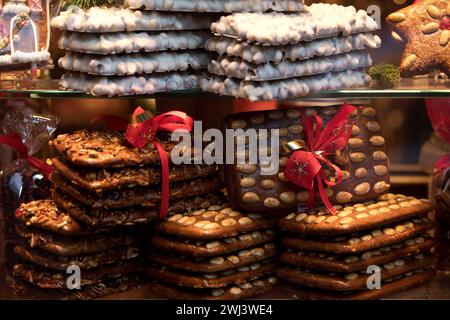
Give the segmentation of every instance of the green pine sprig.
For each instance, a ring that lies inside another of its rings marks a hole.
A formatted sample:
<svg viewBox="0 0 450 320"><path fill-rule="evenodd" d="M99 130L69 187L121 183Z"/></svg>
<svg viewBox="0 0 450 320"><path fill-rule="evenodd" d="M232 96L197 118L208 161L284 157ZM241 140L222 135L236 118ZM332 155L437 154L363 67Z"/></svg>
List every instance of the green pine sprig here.
<svg viewBox="0 0 450 320"><path fill-rule="evenodd" d="M71 5L73 5L83 9L87 9L93 7L108 6L113 6L117 4L118 4L119 0L65 0L64 5L66 8Z"/></svg>
<svg viewBox="0 0 450 320"><path fill-rule="evenodd" d="M392 64L383 63L370 67L368 72L371 77L373 82L375 86L379 88L386 89L392 88L396 86L400 83L400 72L398 67Z"/></svg>

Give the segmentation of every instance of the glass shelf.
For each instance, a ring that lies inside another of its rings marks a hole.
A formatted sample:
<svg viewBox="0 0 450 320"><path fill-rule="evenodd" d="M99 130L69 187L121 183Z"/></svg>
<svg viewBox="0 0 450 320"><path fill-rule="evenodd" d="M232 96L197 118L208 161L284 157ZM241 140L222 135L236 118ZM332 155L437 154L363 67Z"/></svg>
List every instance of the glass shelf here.
<svg viewBox="0 0 450 320"><path fill-rule="evenodd" d="M379 89L368 87L364 88L322 91L318 93L314 93L302 98L354 98L358 99L371 98L441 98L443 97L450 98L450 80L440 80L436 82L433 78L424 78L402 79L400 85L393 89ZM0 81L0 99L2 99L18 96L33 98L53 99L64 98L62 99L79 98L96 98L105 99L105 96L96 97L80 91L63 91L58 89L58 80L37 80L33 82L26 82L19 85L13 81ZM212 97L214 95L196 90L181 90L141 96L113 97L116 98L147 98L170 97Z"/></svg>

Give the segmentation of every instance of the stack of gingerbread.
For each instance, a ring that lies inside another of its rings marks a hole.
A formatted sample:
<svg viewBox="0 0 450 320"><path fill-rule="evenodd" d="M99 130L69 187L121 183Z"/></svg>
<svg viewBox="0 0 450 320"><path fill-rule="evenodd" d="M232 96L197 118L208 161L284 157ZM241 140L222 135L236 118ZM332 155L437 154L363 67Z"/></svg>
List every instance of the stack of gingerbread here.
<svg viewBox="0 0 450 320"><path fill-rule="evenodd" d="M223 202L223 196L218 192L221 186L215 165L169 165L170 194L168 212L160 212L161 194L161 173L159 153L152 144L140 149L132 147L120 133L108 131L96 131L80 130L72 133L60 135L51 143L60 155L51 160L56 171L49 176L53 184L53 199L23 204L17 214L17 218L25 223L19 230L20 237L29 243L16 247L15 253L29 261L14 265L14 273L19 277L42 288L67 288L65 271L69 264L81 268L81 286L96 285L102 280L104 275L107 279L117 279L121 276L143 270L143 248L148 231L145 224L169 213L183 212L204 208L214 204ZM167 136L157 137L170 159L170 153L176 144ZM35 227L45 229L36 233ZM184 148L180 153L192 151ZM121 260L135 258L126 262Z"/></svg>
<svg viewBox="0 0 450 320"><path fill-rule="evenodd" d="M374 298L423 283L433 275L434 258L430 251L433 241L428 233L434 226L428 215L433 216L433 207L428 201L402 195L387 194L390 188L388 162L382 130L374 108L366 106L339 105L337 101L322 102L323 107L304 107L235 114L226 119L225 128L248 130L252 128L267 147L279 147L279 149L260 150L256 148L251 138L241 139L240 151L235 154L251 161L252 150L258 150L257 163L226 165L224 169L228 191L233 207L270 216L275 212L286 212L285 217L280 220L279 229L285 249L281 256L282 267L278 270L277 275L288 282L288 286L302 287L292 294L299 298ZM310 191L294 183L295 179L307 179L312 161L295 158L295 151L308 152L326 156L319 173L324 187L322 194L319 193L318 182L314 179L315 200L308 209L307 203L311 195ZM347 145L336 150L332 149L337 143L326 144L314 143L314 136L323 142L340 136L339 129L348 137ZM380 271L381 290L365 290L368 278L374 272L371 266ZM324 205L325 196L336 211L333 216ZM336 182L338 169L343 179L336 184L327 184L323 181ZM279 145L273 143L272 136L279 139Z"/></svg>
<svg viewBox="0 0 450 320"><path fill-rule="evenodd" d="M289 13L256 13L242 12L222 17L210 26L214 36L206 43L206 48L221 55L211 61L208 67L211 76L207 79L201 79L201 88L206 91L253 100L268 100L293 98L324 90L358 87L368 83L369 78L364 69L372 65L371 57L364 49L380 47L381 41L378 36L371 34L379 26L363 9L358 11L352 6L346 7L334 4L316 3L305 7L305 12Z"/></svg>
<svg viewBox="0 0 450 320"><path fill-rule="evenodd" d="M206 69L209 58L203 47L207 38L209 25L217 16L206 14L173 12L141 11L113 7L105 8L93 7L86 10L70 8L52 20L52 26L64 31L59 41L59 47L67 51L66 55L58 61L59 66L67 71L60 80L60 87L65 90L74 90L85 91L95 95L124 95L151 94L155 92L199 88L198 79L202 69Z"/></svg>
<svg viewBox="0 0 450 320"><path fill-rule="evenodd" d="M158 223L156 227L156 233L151 239L151 250L148 256L150 264L146 269L146 273L158 282L152 286L155 292L169 298L182 299L241 299L255 297L269 291L277 281L274 275L278 266L277 251L274 241L277 218L273 216L269 217L258 214L246 214L235 211L226 205L213 205L204 209L173 215L164 221Z"/></svg>
<svg viewBox="0 0 450 320"><path fill-rule="evenodd" d="M134 288L140 285L142 280L140 273L142 269L140 258L143 254L143 248L136 235L136 230L127 230L117 231L95 228L82 224L73 218L65 211L57 207L53 200L38 200L23 204L17 210L15 216L18 221L15 227L14 253L12 273L16 279L11 285L15 296L25 298L48 298L59 299L64 298L87 299L123 291Z"/></svg>
<svg viewBox="0 0 450 320"><path fill-rule="evenodd" d="M399 194L388 193L372 201L345 206L336 206L337 215L331 215L325 210L315 210L290 214L280 220L279 226L283 233L282 242L288 249L280 256L284 266L278 270L277 275L299 289L292 293L293 297L301 299L374 299L417 286L430 280L435 273L435 258L432 253L433 241L431 234L433 226L433 206L428 199L418 199Z"/></svg>

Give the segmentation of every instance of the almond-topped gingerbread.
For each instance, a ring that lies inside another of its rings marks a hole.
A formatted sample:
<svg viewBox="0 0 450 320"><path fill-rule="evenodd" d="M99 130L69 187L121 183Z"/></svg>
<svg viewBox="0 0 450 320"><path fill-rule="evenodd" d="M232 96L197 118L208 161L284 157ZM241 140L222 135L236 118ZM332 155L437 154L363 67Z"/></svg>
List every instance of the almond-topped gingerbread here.
<svg viewBox="0 0 450 320"><path fill-rule="evenodd" d="M418 254L422 252L429 253L433 245L433 238L427 235L409 239L403 242L398 243L391 246L384 246L374 250L371 250L356 254L338 255L328 253L326 254L321 252L307 251L289 249L281 255L280 260L289 265L305 268L323 270L335 272L352 272L360 270L365 270L372 265L381 265L395 260L396 259Z"/></svg>
<svg viewBox="0 0 450 320"><path fill-rule="evenodd" d="M16 226L15 232L22 243L24 243L31 248L35 248L57 256L66 257L96 253L122 246L135 247L139 245L137 238L131 233L103 233L90 235L72 236L68 237L35 230L29 230L25 227L21 226Z"/></svg>
<svg viewBox="0 0 450 320"><path fill-rule="evenodd" d="M182 214L176 214L157 224L156 230L164 234L186 239L194 239L203 240L225 238L262 229L271 229L277 224L277 216L265 217L259 214L252 213L246 214L236 211L229 207L222 205L215 205L208 208Z"/></svg>
<svg viewBox="0 0 450 320"><path fill-rule="evenodd" d="M128 188L124 188L120 190L116 190L108 191L103 193L95 194L79 188L56 172L50 178L56 187L81 202L93 208L122 208L132 206L154 207L160 204L161 198L161 187L148 188L144 187ZM174 200L201 195L211 192L218 191L222 186L222 184L217 176L211 176L210 178L189 180L174 183L170 185L170 191L169 196L170 200Z"/></svg>
<svg viewBox="0 0 450 320"><path fill-rule="evenodd" d="M145 271L148 276L155 279L182 287L186 287L195 289L216 288L220 288L232 285L237 285L245 283L250 279L256 279L273 274L274 274L278 266L278 263L270 260L265 260L261 263L257 263L246 266L228 270L218 273L208 272L210 273L193 273L166 267L162 267L158 265L154 266L147 266Z"/></svg>
<svg viewBox="0 0 450 320"><path fill-rule="evenodd" d="M275 174L263 174L264 164L260 159L255 163L225 165L224 169L229 196L234 207L253 212L264 212L285 211L305 207L309 197L309 191L291 182L286 176L286 166L292 154L283 145L292 141L299 141L305 144L306 138L305 129L300 110L305 110L306 117L317 115L322 119L325 127L334 118L339 111L339 107L331 106L326 108L322 107L299 109L286 109L236 114L227 118L225 122L225 129L241 129L245 130L254 129L258 134L264 130L278 129L280 138L279 159L279 168ZM325 191L330 203L344 205L352 203L368 201L388 192L390 186L389 182L388 159L385 148L385 139L382 134L382 127L378 120L375 109L371 107L360 107L350 114L351 134L347 145L342 150L334 152L326 157L330 161L342 171L343 179L340 183L332 187L327 187ZM250 156L249 151L252 147L250 143L245 142L245 150L235 154L235 161L240 155ZM330 178L334 176L333 171L325 168L324 173ZM267 137L267 145L271 146L271 138ZM321 197L316 197L319 206ZM259 148L257 152L266 154Z"/></svg>
<svg viewBox="0 0 450 320"><path fill-rule="evenodd" d="M60 135L50 143L55 147L57 152L74 165L98 167L114 167L135 166L149 164L160 164L160 159L159 154L153 144L149 144L145 147L141 149L135 148L129 144L121 133L109 131L99 131L79 130L72 133ZM160 139L157 139L167 152L170 158L170 152L176 143L170 141L169 137L166 136ZM191 150L185 150L185 152L191 152Z"/></svg>
<svg viewBox="0 0 450 320"><path fill-rule="evenodd" d="M429 200L425 199L420 200L413 197L408 197L403 195L387 194L380 197L375 201L364 203L359 203L352 206L343 207L338 205L337 210L337 215L331 215L325 210L314 210L307 212L292 213L281 219L279 225L281 230L289 232L299 232L311 235L322 235L327 236L347 234L358 231L372 229L409 218L425 216L433 210L433 206Z"/></svg>
<svg viewBox="0 0 450 320"><path fill-rule="evenodd" d="M16 211L15 215L16 219L24 223L25 226L29 227L33 227L61 234L82 234L87 230L83 225L79 223L68 214L58 208L54 201L50 200L38 200L27 203L23 203Z"/></svg>
<svg viewBox="0 0 450 320"><path fill-rule="evenodd" d="M70 180L82 188L91 191L99 192L135 186L143 186L158 185L161 181L161 171L159 165L151 166L146 166L118 168L109 168L73 167L61 158L58 157L51 160L52 164L61 175ZM212 174L217 171L217 167L213 165L196 164L194 165L184 165L170 166L169 171L169 181L174 182L204 177Z"/></svg>
<svg viewBox="0 0 450 320"><path fill-rule="evenodd" d="M299 285L335 291L351 291L363 289L367 288L367 282L369 275L365 270L354 272L339 274L321 271L313 272L309 269L303 269L296 267L285 266L277 270L277 276L281 278ZM434 256L430 254L421 254L410 257L397 259L393 261L384 264L380 266L381 270L381 280L385 280L391 278L404 275L410 272L418 271L423 272L423 269L432 268L436 260Z"/></svg>
<svg viewBox="0 0 450 320"><path fill-rule="evenodd" d="M423 240L420 235L433 229L435 223L426 216L414 218L410 220L401 221L385 227L368 230L341 236L327 237L309 237L298 234L285 234L282 238L282 242L286 247L298 250L317 251L326 253L343 254L348 254L357 253L378 248L384 246L393 246L402 241L407 241L407 245L412 245L416 242L418 245Z"/></svg>
<svg viewBox="0 0 450 320"><path fill-rule="evenodd" d="M409 77L426 74L437 71L450 75L450 3L446 0L422 0L415 4L409 6L391 14L386 19L394 26L395 30L400 32L403 37L406 44L400 67L401 75Z"/></svg>
<svg viewBox="0 0 450 320"><path fill-rule="evenodd" d="M152 247L163 252L170 252L183 255L183 256L202 257L208 257L226 254L232 252L250 248L275 240L276 234L274 230L268 229L269 230L254 231L250 233L241 234L234 237L224 238L217 240L204 241L194 240L178 239L176 238L172 239L168 236L164 235L153 235L150 240L150 243Z"/></svg>
<svg viewBox="0 0 450 320"><path fill-rule="evenodd" d="M70 265L77 265L80 269L85 270L113 264L119 261L132 259L138 257L141 253L141 249L137 246L122 246L94 253L68 257L63 257L51 254L42 250L21 245L17 245L14 248L14 253L31 263L54 270L66 271Z"/></svg>
<svg viewBox="0 0 450 320"><path fill-rule="evenodd" d="M266 244L259 246L234 252L227 255L220 255L209 258L198 258L194 259L176 255L169 255L166 253L155 251L151 251L148 256L148 260L167 267L171 267L191 272L219 272L255 264L267 259L273 258L277 255L277 250L274 243L266 243Z"/></svg>
<svg viewBox="0 0 450 320"><path fill-rule="evenodd" d="M13 268L13 274L17 277L29 283L41 288L50 289L67 289L67 276L66 272L51 270L28 264L16 264ZM127 261L123 261L113 265L109 265L102 268L98 268L83 272L81 279L81 287L86 286L93 285L102 281L101 280L118 278L126 274L130 274L140 272L142 269L142 264L136 260L131 260Z"/></svg>
<svg viewBox="0 0 450 320"><path fill-rule="evenodd" d="M263 277L259 279L252 279L238 285L233 284L225 287L214 289L200 289L178 288L172 285L157 283L152 286L152 290L159 295L162 295L170 299L195 300L231 300L250 299L263 294L269 292L278 281L278 279L274 276L269 276L267 277Z"/></svg>
<svg viewBox="0 0 450 320"><path fill-rule="evenodd" d="M80 32L93 32L97 33L131 31L156 31L205 29L209 28L210 24L217 18L217 15L211 14L202 14L174 12L169 13L159 11L145 12L113 7L92 7L85 10L78 8L75 10L69 10L63 11L57 16L52 19L51 26L56 29Z"/></svg>

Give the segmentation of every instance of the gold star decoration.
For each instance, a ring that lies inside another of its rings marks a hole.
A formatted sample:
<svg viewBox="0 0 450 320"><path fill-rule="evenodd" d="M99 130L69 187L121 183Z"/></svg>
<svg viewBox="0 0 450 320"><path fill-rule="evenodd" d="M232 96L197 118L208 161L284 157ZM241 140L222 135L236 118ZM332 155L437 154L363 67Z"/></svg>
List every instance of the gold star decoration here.
<svg viewBox="0 0 450 320"><path fill-rule="evenodd" d="M401 62L400 69L401 75L407 77L426 74L437 71L442 72L450 77L450 2L447 0L422 0L421 2L409 6L393 13L388 16L386 20L393 25L394 29L393 36L396 40L404 40L406 43Z"/></svg>

